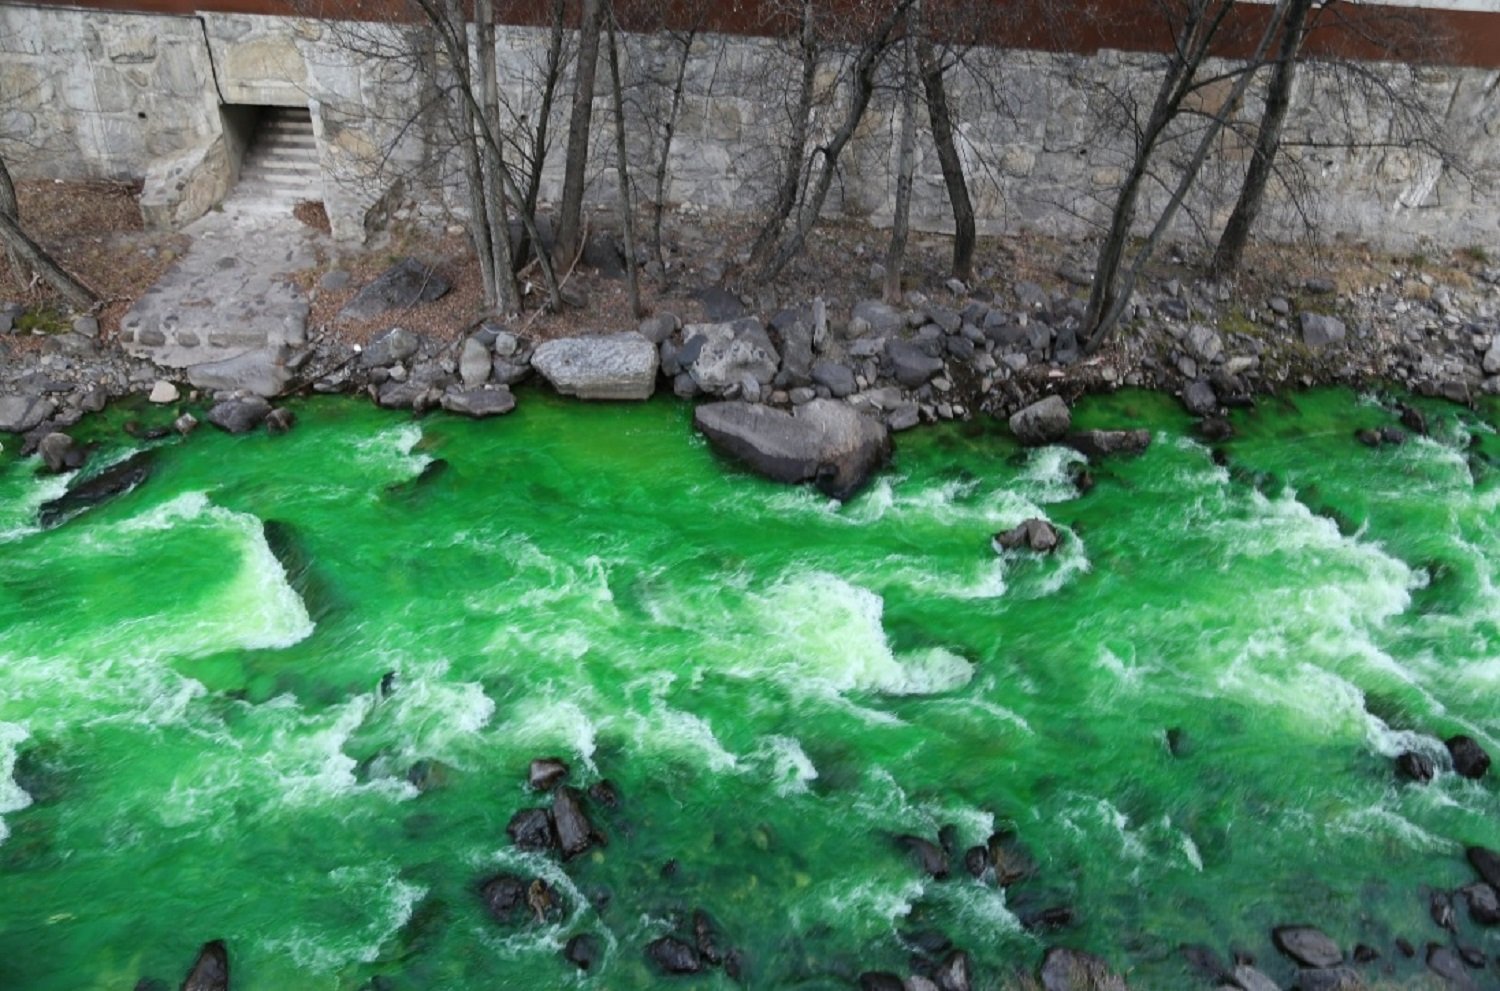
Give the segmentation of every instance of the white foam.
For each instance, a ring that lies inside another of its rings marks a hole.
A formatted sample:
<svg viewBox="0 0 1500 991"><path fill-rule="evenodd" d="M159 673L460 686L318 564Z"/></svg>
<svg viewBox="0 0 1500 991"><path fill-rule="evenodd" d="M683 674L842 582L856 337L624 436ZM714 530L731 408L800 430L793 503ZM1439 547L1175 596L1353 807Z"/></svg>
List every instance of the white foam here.
<svg viewBox="0 0 1500 991"><path fill-rule="evenodd" d="M423 438L421 426L412 422L381 431L369 437L355 442L353 448L358 462L381 476L408 479L417 477L433 460L429 455L413 453Z"/></svg>
<svg viewBox="0 0 1500 991"><path fill-rule="evenodd" d="M43 504L61 496L66 492L71 476L62 474L54 475L36 474L36 469L41 460L38 456L17 462L10 470L17 473L26 473L33 476L27 480L17 498L0 500L0 543L7 543L41 531L36 522L37 513Z"/></svg>
<svg viewBox="0 0 1500 991"><path fill-rule="evenodd" d="M569 754L581 761L591 772L596 770L593 759L597 746L597 729L592 719L575 700L550 699L527 699L522 710L505 721L507 738L519 745L523 744L532 749Z"/></svg>
<svg viewBox="0 0 1500 991"><path fill-rule="evenodd" d="M756 762L765 765L767 777L773 782L776 792L783 796L806 793L811 782L817 779L818 771L798 740L790 736L772 735L763 739L751 758Z"/></svg>
<svg viewBox="0 0 1500 991"><path fill-rule="evenodd" d="M10 832L3 816L7 813L18 811L31 805L31 797L14 781L13 776L19 745L29 737L25 728L17 724L0 721L0 844L4 843Z"/></svg>
<svg viewBox="0 0 1500 991"><path fill-rule="evenodd" d="M1414 850L1430 853L1457 852L1459 844L1428 832L1383 804L1377 804L1366 808L1352 811L1337 817L1329 823L1329 832L1335 835L1359 836L1363 838L1378 837L1389 837Z"/></svg>
<svg viewBox="0 0 1500 991"><path fill-rule="evenodd" d="M382 946L410 920L416 907L427 894L427 888L400 880L394 868L375 864L335 868L326 874L327 886L303 881L299 886L298 896L319 896L337 903L313 914L336 911L345 935L331 942L327 925L293 925L285 934L269 936L259 941L261 946L270 956L289 958L300 970L322 975L335 973L354 963L372 963L379 958ZM350 925L353 919L361 920L357 926Z"/></svg>

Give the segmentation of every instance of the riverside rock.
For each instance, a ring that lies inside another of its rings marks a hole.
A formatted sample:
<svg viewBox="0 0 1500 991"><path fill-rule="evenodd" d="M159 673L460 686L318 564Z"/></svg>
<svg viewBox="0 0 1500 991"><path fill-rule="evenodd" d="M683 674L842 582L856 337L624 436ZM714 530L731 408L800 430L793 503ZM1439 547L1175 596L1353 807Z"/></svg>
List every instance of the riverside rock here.
<svg viewBox="0 0 1500 991"><path fill-rule="evenodd" d="M531 360L532 366L561 394L589 400L646 400L655 392L658 363L658 349L636 331L608 335L595 335L546 341L538 346Z"/></svg>
<svg viewBox="0 0 1500 991"><path fill-rule="evenodd" d="M1343 322L1337 318L1315 313L1305 312L1300 315L1300 322L1303 341L1309 348L1320 349L1344 341L1346 337L1346 328Z"/></svg>
<svg viewBox="0 0 1500 991"><path fill-rule="evenodd" d="M1272 933L1273 942L1281 952L1303 966L1310 968L1328 968L1335 967L1342 963L1344 958L1343 952L1333 940L1315 927L1300 925L1289 925L1275 928Z"/></svg>
<svg viewBox="0 0 1500 991"><path fill-rule="evenodd" d="M1051 395L1022 409L1011 416L1009 420L1010 429L1020 443L1026 446L1041 446L1059 441L1067 434L1071 426L1071 414L1064 400L1059 396Z"/></svg>
<svg viewBox="0 0 1500 991"><path fill-rule="evenodd" d="M1491 761L1490 757L1477 741L1466 735L1461 734L1449 738L1445 743L1452 757L1455 771L1461 776L1476 780L1482 778L1489 769Z"/></svg>
<svg viewBox="0 0 1500 991"><path fill-rule="evenodd" d="M228 991L230 984L230 973L228 956L225 944L219 940L214 940L203 945L195 962L181 986L181 991Z"/></svg>
<svg viewBox="0 0 1500 991"><path fill-rule="evenodd" d="M445 391L440 401L442 408L450 412L479 419L507 414L516 409L516 399L509 388L501 386L492 388L461 389L451 388Z"/></svg>
<svg viewBox="0 0 1500 991"><path fill-rule="evenodd" d="M573 789L564 787L558 789L554 795L552 816L559 847L565 859L570 859L588 850L594 843L595 831L582 806L582 794Z"/></svg>
<svg viewBox="0 0 1500 991"><path fill-rule="evenodd" d="M43 460L44 469L49 473L55 474L76 469L82 465L86 457L85 452L77 448L72 437L67 434L59 432L52 432L43 437L38 445L37 452Z"/></svg>
<svg viewBox="0 0 1500 991"><path fill-rule="evenodd" d="M242 434L255 429L264 421L271 411L270 405L264 398L252 397L251 398L228 400L214 405L206 415L208 422L221 430L231 434Z"/></svg>
<svg viewBox="0 0 1500 991"><path fill-rule="evenodd" d="M1058 947L1053 947L1046 952L1040 972L1040 979L1044 991L1129 991L1124 979L1113 973L1103 959L1081 951Z"/></svg>
<svg viewBox="0 0 1500 991"><path fill-rule="evenodd" d="M449 284L430 267L413 258L409 257L398 262L357 293L343 308L338 315L340 320L364 320L395 309L400 309L437 300L448 292Z"/></svg>
<svg viewBox="0 0 1500 991"><path fill-rule="evenodd" d="M39 395L10 395L0 397L0 433L24 433L33 429L52 416L57 407L51 400Z"/></svg>
<svg viewBox="0 0 1500 991"><path fill-rule="evenodd" d="M878 421L834 400L815 400L788 412L743 402L724 402L702 405L695 410L694 424L716 448L739 460L764 477L790 485L812 480L827 495L843 501L858 491L889 456L891 446L887 427Z"/></svg>
<svg viewBox="0 0 1500 991"><path fill-rule="evenodd" d="M996 534L994 540L1000 549L1009 550L1025 548L1038 553L1049 553L1055 550L1060 541L1059 533L1048 521L1037 518L1032 518L1024 521L1016 527Z"/></svg>
<svg viewBox="0 0 1500 991"><path fill-rule="evenodd" d="M531 789L539 791L548 791L569 775L569 766L559 758L538 758L531 761L528 770L528 785Z"/></svg>
<svg viewBox="0 0 1500 991"><path fill-rule="evenodd" d="M476 389L488 381L492 373L493 356L489 348L475 337L470 337L465 340L459 363L459 376L466 389Z"/></svg>
<svg viewBox="0 0 1500 991"><path fill-rule="evenodd" d="M154 468L156 456L152 449L138 452L125 460L109 467L90 478L71 486L62 496L42 504L38 512L39 524L45 528L55 526L82 511L130 491L147 480Z"/></svg>
<svg viewBox="0 0 1500 991"><path fill-rule="evenodd" d="M421 340L415 333L400 327L394 327L372 340L360 354L359 365L366 369L387 366L410 359L419 351Z"/></svg>
<svg viewBox="0 0 1500 991"><path fill-rule="evenodd" d="M748 378L764 388L772 383L780 366L780 355L759 321L751 316L727 323L690 325L684 329L684 354L692 355L691 360L682 362L701 390L712 395L721 395L734 386L742 386Z"/></svg>
<svg viewBox="0 0 1500 991"><path fill-rule="evenodd" d="M1133 430L1092 430L1070 433L1065 439L1066 444L1091 458L1118 455L1134 455L1142 453L1150 446L1151 432L1145 429Z"/></svg>
<svg viewBox="0 0 1500 991"><path fill-rule="evenodd" d="M909 835L901 835L896 838L897 845L908 854L924 873L936 879L946 878L950 872L948 856L940 846L920 837Z"/></svg>

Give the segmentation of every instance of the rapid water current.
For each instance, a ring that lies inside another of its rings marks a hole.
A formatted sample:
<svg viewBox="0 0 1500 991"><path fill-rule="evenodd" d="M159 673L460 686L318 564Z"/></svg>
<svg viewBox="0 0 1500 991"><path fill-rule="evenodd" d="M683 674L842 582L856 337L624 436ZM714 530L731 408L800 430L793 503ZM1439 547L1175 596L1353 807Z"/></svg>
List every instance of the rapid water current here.
<svg viewBox="0 0 1500 991"><path fill-rule="evenodd" d="M126 495L43 531L37 509L65 489L5 439L0 458L0 990L128 989L148 975L176 988L204 940L226 941L237 991L737 986L720 970L689 980L661 977L642 950L701 908L743 960L743 987L849 988L864 969L910 973L911 958L942 939L972 955L976 988L1007 988L1055 943L1101 954L1138 989L1209 988L1176 951L1183 942L1248 952L1285 985L1293 969L1270 945L1271 926L1303 921L1383 954L1368 973L1407 983L1420 972L1393 944L1444 939L1428 916L1427 892L1469 883L1465 845L1500 847L1500 783L1454 775L1441 739L1463 732L1500 755L1500 447L1489 412L1427 405L1433 436L1371 451L1353 431L1396 421L1375 398L1328 390L1238 414L1222 467L1168 399L1131 393L1082 403L1079 423L1153 430L1144 456L1096 462L1091 492L1074 486L1079 455L1061 447L1021 451L998 424L952 425L901 435L893 465L847 505L752 478L709 451L681 403L587 406L529 393L514 416L478 423L438 414L415 420L342 399L305 402L289 436L197 434L158 443L153 476ZM608 843L570 861L516 850L505 830L516 811L546 802L525 785L529 760L561 756L579 789L609 778L622 800L587 808ZM476 886L502 870L547 880L563 906L552 919L502 926L487 915ZM962 851L1010 829L1035 867L1009 889L967 874ZM170 412L137 407L83 425L101 444L89 471L136 451L121 421L164 422ZM992 533L1039 515L1064 534L1055 555L994 551ZM931 879L893 839L903 833L936 839L945 825L957 846L950 877ZM1398 781L1392 759L1407 749L1431 755L1440 773L1427 787ZM593 934L603 958L584 975L559 951L575 935ZM1495 956L1500 935L1467 929L1464 938ZM1037 929L1039 912L1066 907L1070 923Z"/></svg>

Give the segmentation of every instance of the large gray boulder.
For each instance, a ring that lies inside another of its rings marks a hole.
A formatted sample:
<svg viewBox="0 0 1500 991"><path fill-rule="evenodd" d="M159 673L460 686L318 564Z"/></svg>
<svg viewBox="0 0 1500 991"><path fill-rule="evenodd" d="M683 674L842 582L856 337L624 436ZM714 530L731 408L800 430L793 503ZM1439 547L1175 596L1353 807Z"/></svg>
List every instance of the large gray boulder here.
<svg viewBox="0 0 1500 991"><path fill-rule="evenodd" d="M56 409L56 404L41 395L20 394L0 396L0 432L13 433L23 433L33 429L52 416Z"/></svg>
<svg viewBox="0 0 1500 991"><path fill-rule="evenodd" d="M271 411L271 407L264 398L253 397L242 399L233 399L218 403L209 410L206 416L207 420L216 427L231 434L243 434L255 429L264 421Z"/></svg>
<svg viewBox="0 0 1500 991"><path fill-rule="evenodd" d="M531 360L532 366L561 394L592 400L644 400L650 398L656 387L658 364L658 349L636 331L550 340L538 346Z"/></svg>
<svg viewBox="0 0 1500 991"><path fill-rule="evenodd" d="M718 395L750 378L764 388L773 381L780 366L780 356L759 321L753 317L740 319L729 323L690 325L683 330L684 353L693 357L686 367L703 392Z"/></svg>
<svg viewBox="0 0 1500 991"><path fill-rule="evenodd" d="M226 946L223 941L215 940L203 945L195 962L181 986L182 991L228 991L230 984L230 969Z"/></svg>
<svg viewBox="0 0 1500 991"><path fill-rule="evenodd" d="M1054 443L1064 438L1071 427L1071 415L1067 405L1059 396L1051 395L1022 409L1009 418L1009 427L1019 442L1026 446L1038 446Z"/></svg>
<svg viewBox="0 0 1500 991"><path fill-rule="evenodd" d="M271 398L281 395L292 381L293 375L288 366L289 354L283 349L264 348L252 350L224 360L190 366L186 370L186 378L194 387L208 391L243 391L267 398Z"/></svg>
<svg viewBox="0 0 1500 991"><path fill-rule="evenodd" d="M850 336L857 337L873 333L879 335L890 335L900 332L906 325L906 315L895 308L877 300L865 300L855 304L851 312Z"/></svg>
<svg viewBox="0 0 1500 991"><path fill-rule="evenodd" d="M745 402L712 403L696 408L694 424L716 448L741 461L756 472L775 481L790 484L812 481L832 498L847 499L859 490L890 455L891 443L886 425L838 401L814 400L789 412Z"/></svg>
<svg viewBox="0 0 1500 991"><path fill-rule="evenodd" d="M891 366L893 377L902 385L908 388L917 388L925 384L944 369L943 361L929 353L918 343L896 339L891 339L886 346L886 354Z"/></svg>
<svg viewBox="0 0 1500 991"><path fill-rule="evenodd" d="M1346 335L1346 328L1342 321L1337 318L1315 313L1305 312L1300 315L1301 329L1304 343L1310 348L1319 349L1332 344L1344 342Z"/></svg>
<svg viewBox="0 0 1500 991"><path fill-rule="evenodd" d="M491 375L493 357L489 347L476 337L470 337L465 340L462 350L459 365L459 374L464 386L470 389L478 388L488 381Z"/></svg>
<svg viewBox="0 0 1500 991"><path fill-rule="evenodd" d="M388 269L357 294L339 313L339 319L364 320L389 311L434 301L447 293L449 284L430 267L409 256Z"/></svg>

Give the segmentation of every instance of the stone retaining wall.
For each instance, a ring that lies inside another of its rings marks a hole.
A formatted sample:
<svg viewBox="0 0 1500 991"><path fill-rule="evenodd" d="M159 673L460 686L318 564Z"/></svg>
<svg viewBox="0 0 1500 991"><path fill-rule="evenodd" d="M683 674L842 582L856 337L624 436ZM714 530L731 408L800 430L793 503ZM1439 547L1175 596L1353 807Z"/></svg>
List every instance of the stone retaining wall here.
<svg viewBox="0 0 1500 991"><path fill-rule="evenodd" d="M376 58L352 48L403 44L397 28L240 14L169 16L0 5L0 150L21 176L139 178L158 162L182 157L225 133L218 104L310 105L325 173L328 211L338 237L357 240L393 216L445 220L464 211L444 122L434 114L407 125L408 112L433 96L407 62ZM1465 158L1466 175L1423 152L1398 147L1386 105L1305 75L1290 134L1303 144L1287 154L1309 190L1297 201L1280 188L1260 230L1267 237L1289 240L1302 234L1304 216L1325 236L1337 235L1395 249L1425 244L1500 246L1500 71L1470 68L1408 69L1366 64L1367 76L1430 107L1445 141ZM1021 51L980 51L952 88L961 145L983 230L1077 235L1104 219L1128 158L1128 132L1112 115L1120 92L1133 91L1149 105L1154 55L1106 51L1090 56ZM670 161L669 202L716 210L754 211L772 187L795 60L773 39L705 35L693 48L681 121ZM889 89L879 96L843 164L828 213L881 224L891 214L895 101ZM661 37L626 38L635 177L645 187L655 159L651 121L664 110L676 51ZM1246 155L1245 137L1223 139L1181 233L1222 222ZM519 113L532 99L547 35L537 29L507 28L500 32L506 94ZM947 226L947 205L934 150L920 142L914 219L929 230ZM601 71L591 195L608 202L615 194L605 72ZM822 76L814 139L835 127L842 91L835 67ZM560 94L543 197L558 192L567 91ZM1254 99L1241 116L1253 123Z"/></svg>

